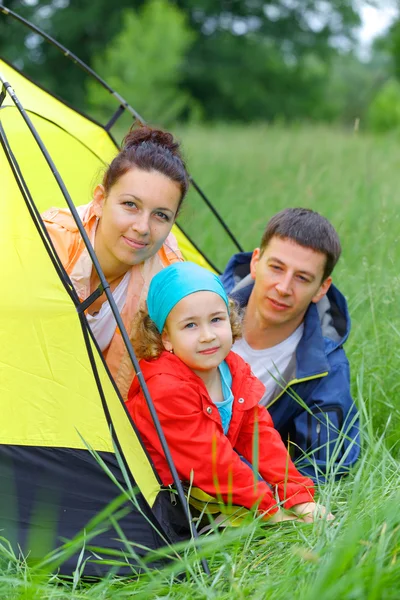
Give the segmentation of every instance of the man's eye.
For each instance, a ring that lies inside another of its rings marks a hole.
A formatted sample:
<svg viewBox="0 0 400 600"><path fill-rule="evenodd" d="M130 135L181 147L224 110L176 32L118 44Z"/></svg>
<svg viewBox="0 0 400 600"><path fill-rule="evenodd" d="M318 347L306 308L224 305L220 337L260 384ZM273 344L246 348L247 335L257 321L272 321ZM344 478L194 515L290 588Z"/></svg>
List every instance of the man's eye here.
<svg viewBox="0 0 400 600"><path fill-rule="evenodd" d="M307 278L300 275L299 274L298 279L301 281L307 283L309 283L309 280Z"/></svg>
<svg viewBox="0 0 400 600"><path fill-rule="evenodd" d="M280 266L276 265L270 265L272 269L277 271L281 271L283 269Z"/></svg>

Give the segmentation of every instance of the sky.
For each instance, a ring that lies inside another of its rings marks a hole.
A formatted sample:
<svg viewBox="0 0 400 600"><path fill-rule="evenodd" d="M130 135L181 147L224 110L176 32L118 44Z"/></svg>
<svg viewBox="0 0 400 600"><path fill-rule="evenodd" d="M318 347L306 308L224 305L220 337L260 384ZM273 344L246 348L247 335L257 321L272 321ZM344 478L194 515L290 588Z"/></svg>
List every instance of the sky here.
<svg viewBox="0 0 400 600"><path fill-rule="evenodd" d="M381 0L381 3L385 5L379 9L362 3L360 10L362 25L359 31L359 37L361 45L369 45L374 38L383 33L387 29L398 14L398 10L395 6L395 2L391 3Z"/></svg>

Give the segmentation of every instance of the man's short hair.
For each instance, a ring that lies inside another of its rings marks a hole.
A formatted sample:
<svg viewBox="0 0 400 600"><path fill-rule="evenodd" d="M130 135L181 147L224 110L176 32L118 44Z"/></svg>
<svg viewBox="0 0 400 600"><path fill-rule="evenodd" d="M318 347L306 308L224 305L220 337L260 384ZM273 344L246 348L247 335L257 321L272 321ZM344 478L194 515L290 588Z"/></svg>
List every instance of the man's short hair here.
<svg viewBox="0 0 400 600"><path fill-rule="evenodd" d="M341 245L337 232L329 221L324 217L318 213L312 210L303 208L287 208L274 215L268 223L262 238L260 246L260 253L262 254L273 237L277 237L290 240L304 247L313 249L326 255L326 262L323 277L323 281L331 274L341 254Z"/></svg>

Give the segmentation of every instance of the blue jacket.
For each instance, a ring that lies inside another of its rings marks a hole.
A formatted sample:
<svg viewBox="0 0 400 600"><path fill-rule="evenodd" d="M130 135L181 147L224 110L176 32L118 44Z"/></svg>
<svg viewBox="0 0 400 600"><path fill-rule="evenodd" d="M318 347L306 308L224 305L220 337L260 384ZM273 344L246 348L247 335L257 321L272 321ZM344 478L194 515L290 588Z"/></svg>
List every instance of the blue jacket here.
<svg viewBox="0 0 400 600"><path fill-rule="evenodd" d="M345 475L358 458L360 451L358 412L350 393L350 376L349 365L343 346L350 332L350 321L346 300L336 287L331 285L326 296L317 304L311 303L305 315L303 335L298 345L295 357L285 374L286 388L269 404L268 409L283 440L289 442L291 453L300 471L322 483L327 477ZM254 283L249 274L251 252L235 254L230 260L221 278L227 293L243 307L247 305Z"/></svg>

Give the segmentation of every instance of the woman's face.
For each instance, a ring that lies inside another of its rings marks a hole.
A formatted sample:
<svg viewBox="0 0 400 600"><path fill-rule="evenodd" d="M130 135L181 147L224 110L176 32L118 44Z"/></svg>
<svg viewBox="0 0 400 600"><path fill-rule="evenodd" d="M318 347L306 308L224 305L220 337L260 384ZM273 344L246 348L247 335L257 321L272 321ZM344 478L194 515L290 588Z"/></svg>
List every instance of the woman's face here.
<svg viewBox="0 0 400 600"><path fill-rule="evenodd" d="M156 254L163 244L173 225L181 196L180 185L157 171L144 171L133 167L118 179L105 198L103 185L97 186L94 195L95 212L100 219L96 233L95 250L106 277L121 275L134 265L139 264Z"/></svg>

